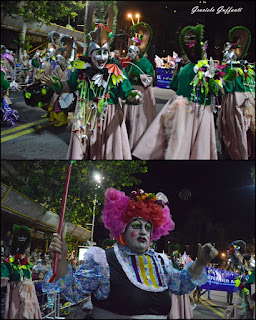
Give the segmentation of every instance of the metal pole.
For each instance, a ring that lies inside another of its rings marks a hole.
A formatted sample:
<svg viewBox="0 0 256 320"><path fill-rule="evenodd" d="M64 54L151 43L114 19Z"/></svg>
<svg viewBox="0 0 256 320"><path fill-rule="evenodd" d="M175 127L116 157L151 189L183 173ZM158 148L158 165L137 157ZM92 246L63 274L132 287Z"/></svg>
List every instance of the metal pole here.
<svg viewBox="0 0 256 320"><path fill-rule="evenodd" d="M94 227L95 221L95 214L96 200L96 194L95 196L93 210L93 216L92 225L91 238L91 242L93 242Z"/></svg>

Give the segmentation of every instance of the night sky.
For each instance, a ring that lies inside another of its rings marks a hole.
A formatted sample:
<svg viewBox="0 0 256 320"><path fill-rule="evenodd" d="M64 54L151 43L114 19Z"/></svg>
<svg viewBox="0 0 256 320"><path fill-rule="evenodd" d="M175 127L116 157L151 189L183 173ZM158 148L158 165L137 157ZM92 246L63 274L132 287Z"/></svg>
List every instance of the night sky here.
<svg viewBox="0 0 256 320"><path fill-rule="evenodd" d="M255 186L250 174L251 169L255 163L251 161L147 161L148 173L139 175L142 182L140 187L145 191L156 193L161 191L167 196L169 200L172 217L176 225L175 231L181 233L187 230L184 234L184 241L189 239L195 230L188 227L184 229L184 224L187 224L194 220L205 229L207 223L218 226L224 229L225 241L237 238L252 238L255 232ZM189 189L192 197L188 200L182 200L179 196L179 191L183 189ZM202 241L211 241L210 235L201 230ZM130 187L126 192L133 191Z"/></svg>
<svg viewBox="0 0 256 320"><path fill-rule="evenodd" d="M156 54L162 55L164 49L166 53L172 55L173 50L180 54L181 52L178 41L179 34L182 29L188 25L194 26L198 23L204 24L204 40L208 40L208 55L219 60L222 56L223 46L227 40L228 31L235 26L241 25L246 27L252 32L252 40L247 59L250 61L255 61L255 1L117 1L118 11L119 9L118 20L118 26L132 25L131 20L126 16L129 12L133 14L139 13L141 16L140 21L149 23L153 31L153 38L151 44L156 46ZM226 10L229 6L235 9L242 8L241 12L225 14L222 12L217 15L218 9L222 5ZM191 14L192 8L198 5L200 9L209 9L213 8L215 12L198 12ZM135 24L138 20L134 18Z"/></svg>

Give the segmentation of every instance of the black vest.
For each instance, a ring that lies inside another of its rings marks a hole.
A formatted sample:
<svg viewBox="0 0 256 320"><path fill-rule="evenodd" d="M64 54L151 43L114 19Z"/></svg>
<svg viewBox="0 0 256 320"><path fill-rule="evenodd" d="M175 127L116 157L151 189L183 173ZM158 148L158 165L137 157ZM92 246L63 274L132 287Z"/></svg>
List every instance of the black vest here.
<svg viewBox="0 0 256 320"><path fill-rule="evenodd" d="M168 290L160 292L155 292L145 291L132 284L126 275L116 257L114 252L114 248L106 250L106 255L110 270L110 293L107 299L103 300L99 300L92 294L91 296L93 305L102 309L107 310L122 315L144 315L148 314L155 315L166 315L170 312L171 306L171 299Z"/></svg>

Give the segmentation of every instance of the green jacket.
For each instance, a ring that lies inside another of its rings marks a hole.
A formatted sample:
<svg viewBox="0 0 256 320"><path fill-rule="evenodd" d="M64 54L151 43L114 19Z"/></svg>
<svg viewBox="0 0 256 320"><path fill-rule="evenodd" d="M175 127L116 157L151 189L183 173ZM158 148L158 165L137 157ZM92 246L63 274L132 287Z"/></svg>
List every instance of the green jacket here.
<svg viewBox="0 0 256 320"><path fill-rule="evenodd" d="M227 82L223 84L223 89L224 87L225 94L233 92L250 92L250 91L247 85L246 87L242 76L240 75L237 77L236 77L234 81L225 81ZM227 73L228 69L229 68L225 68L224 67L223 72Z"/></svg>
<svg viewBox="0 0 256 320"><path fill-rule="evenodd" d="M195 75L195 73L193 70L195 63L190 62L184 67L180 70L176 76L174 76L170 84L170 88L175 91L178 96L182 96L188 98L189 101L193 101L191 97L193 86L191 85L190 84L193 79ZM198 90L198 103L200 104L204 104L205 95L205 94ZM209 94L206 98L206 102L205 104L207 105L211 104L211 98Z"/></svg>
<svg viewBox="0 0 256 320"><path fill-rule="evenodd" d="M8 89L10 86L10 82L8 82L5 78L5 74L2 70L1 72L1 88L5 89L3 90L8 90Z"/></svg>
<svg viewBox="0 0 256 320"><path fill-rule="evenodd" d="M140 74L142 74L142 73L139 69L134 66L130 64L129 64L126 69L126 72L132 85L142 85L140 78ZM153 66L147 58L143 57L137 62L132 62L137 66L138 66L144 73L153 77Z"/></svg>

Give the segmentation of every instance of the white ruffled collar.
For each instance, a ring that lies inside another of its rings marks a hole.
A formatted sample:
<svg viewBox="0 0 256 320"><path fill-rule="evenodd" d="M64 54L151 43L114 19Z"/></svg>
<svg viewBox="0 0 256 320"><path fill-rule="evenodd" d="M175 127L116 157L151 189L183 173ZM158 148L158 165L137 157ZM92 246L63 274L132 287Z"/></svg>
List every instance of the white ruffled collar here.
<svg viewBox="0 0 256 320"><path fill-rule="evenodd" d="M133 251L126 247L118 243L114 243L114 251L117 259L126 275L132 284L133 284L137 287L143 290L153 292L161 292L167 289L168 289L167 282L166 284L165 274L162 266L159 262L157 263L160 276L163 286L157 287L148 286L144 283L142 283L138 281L134 270L132 266L129 262L128 256L132 256L132 255L136 257L141 256L133 252ZM148 255L153 257L154 255L155 260L158 260L154 250L150 249L149 249L142 255Z"/></svg>

